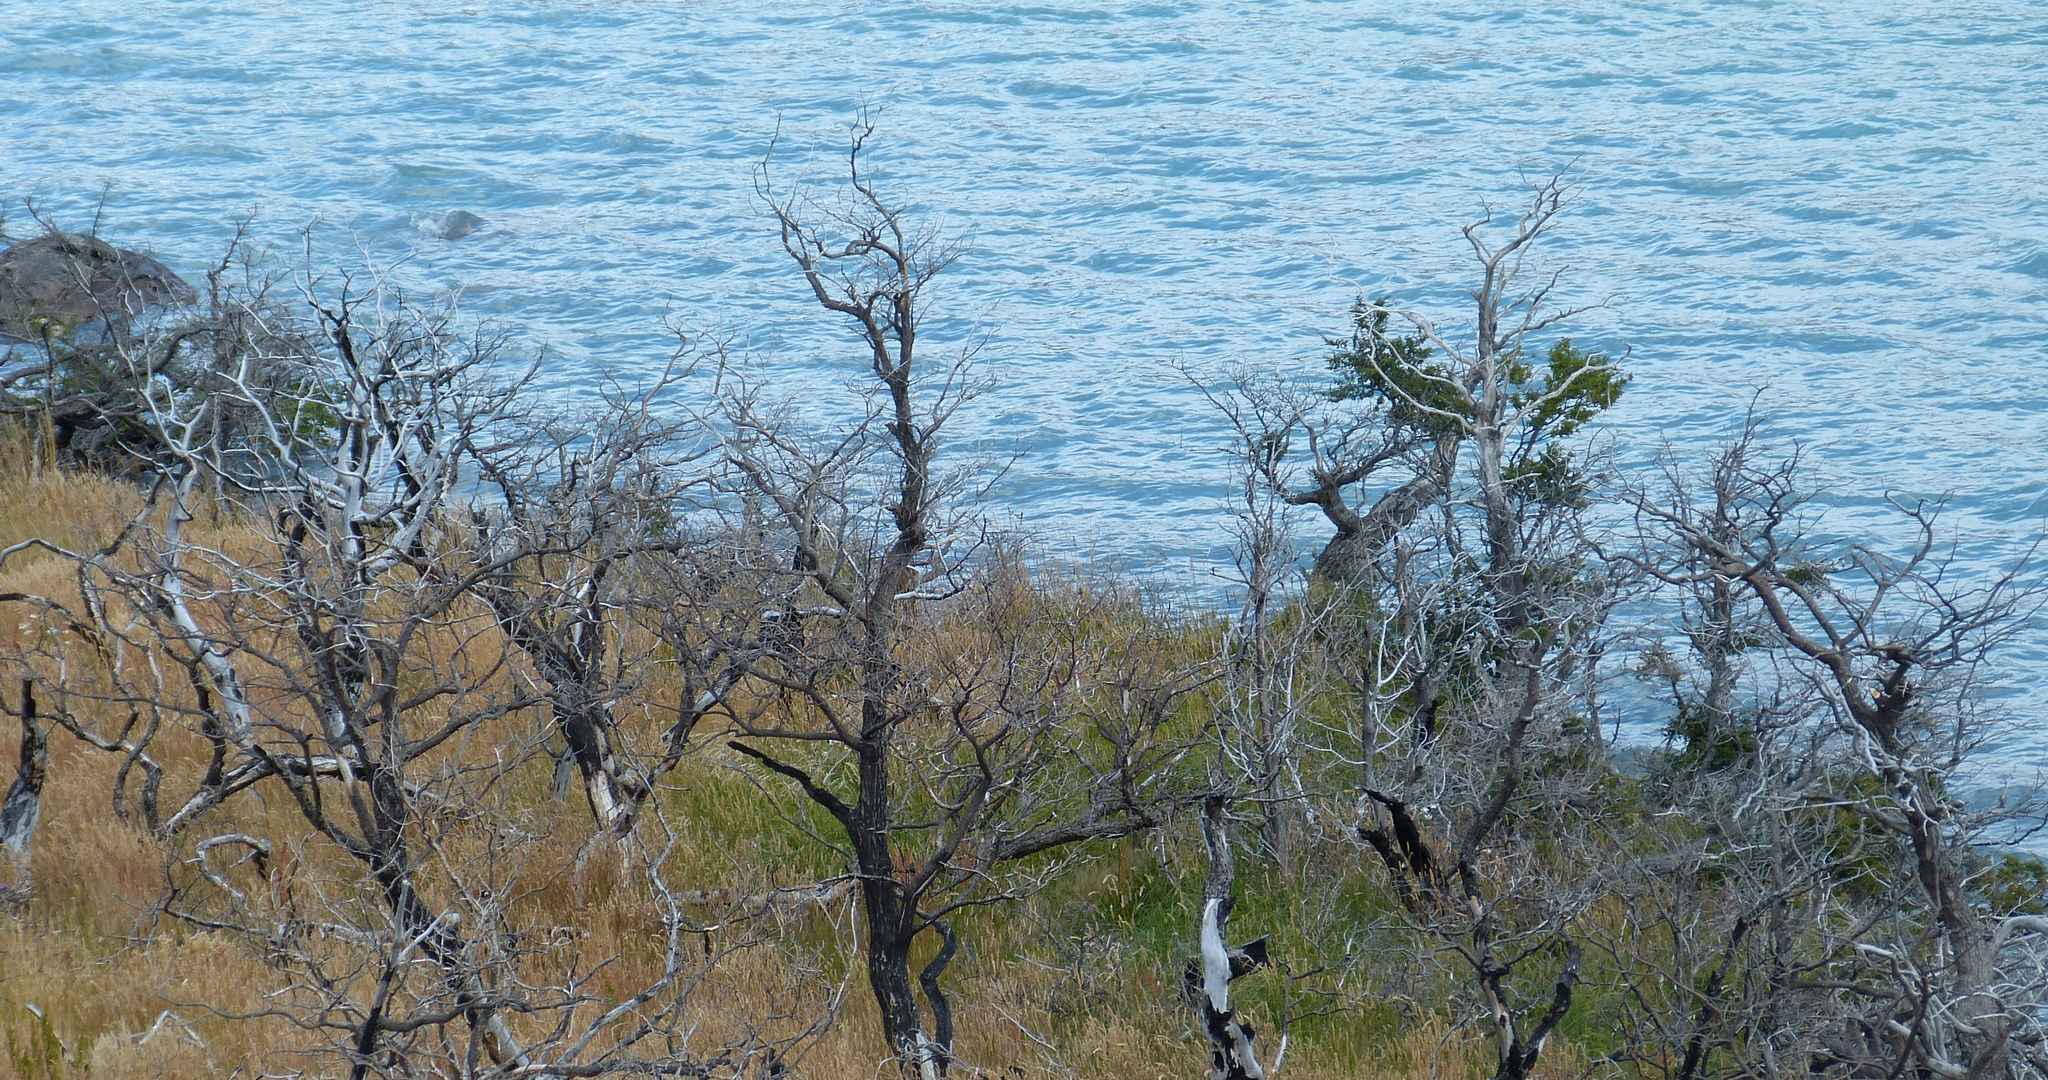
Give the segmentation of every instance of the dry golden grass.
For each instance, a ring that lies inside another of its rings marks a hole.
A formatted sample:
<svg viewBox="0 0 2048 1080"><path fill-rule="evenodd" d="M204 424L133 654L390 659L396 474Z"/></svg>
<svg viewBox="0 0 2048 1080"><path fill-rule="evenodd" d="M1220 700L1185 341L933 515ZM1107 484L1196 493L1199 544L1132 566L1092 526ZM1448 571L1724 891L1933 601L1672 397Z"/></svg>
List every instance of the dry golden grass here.
<svg viewBox="0 0 2048 1080"><path fill-rule="evenodd" d="M277 1019L229 1019L266 1008L283 975L249 944L153 917L169 879L190 880L179 850L114 819L109 810L115 758L55 733L42 824L28 870L35 888L26 909L0 917L0 1075L126 1078L323 1073L334 1060L304 1056L314 1038ZM1136 963L1089 971L1051 961L1045 909L1009 909L976 916L969 948L950 976L961 1058L1007 1075L1116 1077L1144 1080L1201 1076L1207 1056L1173 990L1179 972ZM844 947L850 915L843 902L798 917L727 958L693 1000L694 1020L712 1044L763 1016L816 1013L836 985L847 990L835 1024L792 1062L798 1075L828 1078L884 1076L877 1012ZM579 801L546 798L547 762L535 761L489 795L495 812L515 816L540 839L520 850L508 874L522 923L584 927L583 957L616 956L604 984L628 987L659 969L659 915L634 890L616 887L617 864L599 858L574 869L591 823ZM791 804L767 798L727 760L707 754L687 763L666 787L663 818L678 840L665 874L678 888L747 891L816 879L823 857L783 819ZM78 550L105 543L141 502L134 487L113 479L68 472L34 475L18 438L0 450L0 548L34 536ZM1433 1080L1483 1075L1487 1046L1469 1033L1426 1020L1387 1043L1334 1038L1291 1048L1285 1075L1302 1080ZM205 832L243 831L271 838L279 853L273 877L307 882L344 881L354 871L329 845L312 838L287 799L244 796L213 813ZM509 678L492 634L464 622L431 643L439 663ZM76 595L71 568L60 559L30 552L0 570L0 590L59 597ZM188 731L158 742L168 802L204 768L205 743ZM1087 867L1074 889L1123 890L1136 872L1130 850ZM252 551L260 541L252 531L229 520L197 523L206 543ZM453 822L436 835L437 858L474 858L481 841ZM11 724L0 736L0 788L11 779L19 737ZM0 616L0 655L17 654L25 620ZM506 720L515 737L538 739L538 714ZM1568 1076L1569 1050L1546 1054L1544 1076Z"/></svg>

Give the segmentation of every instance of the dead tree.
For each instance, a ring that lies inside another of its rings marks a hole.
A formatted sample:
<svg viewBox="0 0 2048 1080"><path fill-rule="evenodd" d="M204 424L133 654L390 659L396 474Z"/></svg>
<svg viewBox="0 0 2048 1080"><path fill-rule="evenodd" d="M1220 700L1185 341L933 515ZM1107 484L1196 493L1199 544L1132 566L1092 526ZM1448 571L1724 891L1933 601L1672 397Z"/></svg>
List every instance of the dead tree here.
<svg viewBox="0 0 2048 1080"><path fill-rule="evenodd" d="M1623 573L1655 583L1635 674L1665 691L1670 711L1665 752L1650 759L1642 795L1658 813L1631 824L1598 822L1584 842L1605 855L1595 873L1620 900L1618 920L1588 922L1578 934L1588 949L1605 955L1624 992L1613 1019L1622 1044L1615 1057L1673 1080L1721 1076L1773 1076L1801 1072L1824 1051L1821 1038L1863 1011L1863 1001L1805 977L1809 971L1859 969L1858 948L1876 926L1856 910L1870 879L1844 870L1867 855L1829 806L1842 797L1833 741L1812 724L1812 702L1796 683L1780 679L1783 661L1758 604L1727 579L1707 572L1703 556L1639 512L1640 525L1628 545L1603 550L1602 558ZM1660 488L1635 483L1622 489L1622 505L1655 505L1713 525L1718 536L1732 540L1745 526L1749 494L1736 473L1721 468L1699 481L1669 451L1660 463Z"/></svg>
<svg viewBox="0 0 2048 1080"><path fill-rule="evenodd" d="M2045 1034L2037 1021L2048 983L2035 937L2048 926L2032 915L1988 916L1970 884L1978 869L1977 839L2007 814L1968 811L1957 798L1954 780L1986 738L1986 722L1975 713L1972 689L1993 651L2021 631L2041 601L2023 579L2024 562L1983 586L1956 585L1937 528L1938 504L1891 502L1910 538L1900 556L1859 545L1822 548L1805 538L1813 520L1797 452L1779 461L1760 460L1754 413L1737 438L1713 463L1707 496L1635 497L1636 514L1676 554L1649 568L1661 581L1691 589L1731 589L1756 606L1776 648L1795 663L1790 675L1811 690L1809 730L1845 739L1831 774L1860 773L1869 778L1852 804L1855 816L1894 842L1911 889L1896 893L1889 916L1852 940L1864 993L1885 1006L1862 1021L1874 1038L1849 1058L1870 1057L1875 1068L1916 1069L1947 1078L2011 1075L2016 1068L2038 1069Z"/></svg>
<svg viewBox="0 0 2048 1080"><path fill-rule="evenodd" d="M21 686L21 705L18 717L22 731L17 774L0 806L0 846L4 846L24 872L41 810L41 796L47 774L48 753L47 734L38 715L33 679L23 679Z"/></svg>
<svg viewBox="0 0 2048 1080"><path fill-rule="evenodd" d="M1213 794L1204 801L1201 824L1209 862L1198 929L1200 960L1189 967L1186 978L1190 994L1196 1003L1211 1050L1210 1080L1262 1080L1269 1075L1259 1058L1255 1043L1256 1031L1231 1006L1229 990L1231 982L1269 963L1266 939L1261 938L1239 949L1229 946L1226 935L1229 913L1233 906L1234 864L1225 819L1225 800ZM1287 1046L1283 1035L1272 1070L1277 1074Z"/></svg>
<svg viewBox="0 0 2048 1080"><path fill-rule="evenodd" d="M773 653L750 670L760 708L738 710L732 749L795 787L834 821L860 895L868 978L892 1055L909 1074L941 1075L954 1054L939 977L951 948L917 981L910 970L911 945L928 930L947 938L950 913L1026 893L1060 865L1034 856L1152 826L1185 795L1173 785L1170 768L1186 751L1166 738L1166 719L1199 677L1169 661L1148 632L1125 632L1104 616L1129 602L1107 588L1037 595L1022 570L994 558L967 500L972 468L943 471L938 451L949 420L979 391L971 346L934 365L921 333L935 280L959 252L879 195L861 156L872 127L863 121L852 139L847 192L835 206L802 200L772 188L764 165L757 187L778 223L783 245L819 305L851 325L863 359L852 412L827 433L809 433L736 371L726 370L712 428L720 433L733 506L760 506L768 534L793 554L759 564L761 580L796 581L802 589L775 588L767 603L789 622ZM1033 603L1070 604L1049 617L1031 618Z"/></svg>
<svg viewBox="0 0 2048 1080"><path fill-rule="evenodd" d="M205 275L203 289L195 289L162 264L140 252L118 249L94 236L63 232L29 207L43 234L0 251L0 415L21 415L42 428L58 453L102 467L131 468L136 453L152 453L148 398L165 391L189 397L224 391L208 422L217 453L230 456L252 415L235 401L256 393L273 409L284 409L306 390L315 371L304 364L307 342L280 339L297 327L270 295L272 279L254 267L246 255L246 220ZM233 388L220 381L231 374Z"/></svg>
<svg viewBox="0 0 2048 1080"><path fill-rule="evenodd" d="M1299 470L1288 458L1290 441L1301 431L1313 460L1320 462L1331 444L1365 437L1352 429L1335 435L1311 420L1327 404L1324 395L1241 370L1230 376L1225 391L1211 390L1195 372L1184 373L1231 425L1231 533L1234 539L1235 585L1241 589L1239 608L1223 638L1217 723L1220 759L1260 808L1263 852L1283 867L1291 867L1308 818L1309 794L1303 778L1303 758L1311 739L1320 682L1313 677L1334 623L1346 617L1345 598L1309 591L1296 565L1295 536L1288 493ZM1376 744L1377 731L1367 731L1360 740Z"/></svg>
<svg viewBox="0 0 2048 1080"><path fill-rule="evenodd" d="M560 765L580 772L585 799L601 834L617 838L630 833L661 775L675 767L695 718L731 686L742 667L733 667L719 689L669 726L663 754L633 747L615 712L620 702L644 697L640 683L656 666L656 638L635 632L645 609L660 613L688 603L692 593L658 566L714 542L686 525L692 489L704 479L689 467L698 456L683 422L658 417L652 403L690 374L686 366L672 365L661 377L633 390L609 385L596 409L505 417L493 429L476 433L466 449L494 503L471 511L474 564L465 571L508 640L525 655L545 690L562 751ZM659 590L646 587L649 576L663 576Z"/></svg>
<svg viewBox="0 0 2048 1080"><path fill-rule="evenodd" d="M421 587L411 571L438 541L458 468L459 431L487 421L505 395L464 385L489 357L482 351L450 352L447 327L434 316L420 318L383 290L360 293L344 279L338 296L326 300L309 286L309 302L333 352L339 433L328 451L283 418L270 416L251 452L263 455L267 467L247 481L211 452L205 403L153 402L168 452L159 464L171 501L162 531L154 536L152 573L138 582L114 581L152 614L164 647L189 660L214 742L224 754L271 765L310 827L361 865L385 902L398 958L416 951L440 970L455 1015L465 1020L491 1061L527 1066L532 1060L492 1003L458 919L438 911L423 893L409 835L417 803L406 776L432 749L484 718L458 710L439 729L408 737L403 718L429 702L467 696L464 681L444 676L424 691L401 691L419 639L449 612L453 594ZM200 482L213 477L233 484L274 521L277 568L248 566L224 552L207 550L189 537ZM208 627L193 593L213 574L227 576L230 595L273 593L279 618L226 614L226 628ZM309 726L264 708L252 691L253 669L274 671L307 707ZM353 1069L360 1076L376 1059L381 1015L373 1008L362 1024ZM345 802L324 794L323 775L338 779ZM394 601L402 605L396 622L378 609Z"/></svg>
<svg viewBox="0 0 2048 1080"><path fill-rule="evenodd" d="M1361 354L1358 375L1411 419L1468 450L1470 503L1440 503L1441 563L1404 563L1400 588L1410 595L1430 594L1468 612L1456 620L1474 631L1458 647L1455 675L1429 661L1413 674L1430 699L1420 704L1433 725L1456 724L1456 739L1428 741L1414 780L1437 784L1429 800L1445 806L1447 837L1437 851L1421 839L1410 794L1375 791L1372 800L1389 811L1399 849L1373 826L1362 832L1419 908L1426 891L1441 898L1418 921L1462 956L1491 1021L1497 1055L1495 1080L1520 1080L1533 1067L1549 1034L1569 1009L1581 954L1566 929L1583 897L1545 881L1537 862L1516 857L1505 831L1513 810L1571 775L1547 776L1532 752L1557 738L1570 710L1570 678L1587 628L1604 618L1606 585L1577 526L1586 483L1562 440L1616 399L1624 380L1607 358L1557 342L1540 355L1535 339L1575 312L1548 306L1560 275L1552 273L1529 285L1520 276L1527 256L1566 205L1566 189L1555 179L1539 188L1504 240L1493 240L1483 219L1463 230L1480 270L1471 338L1457 344L1424 315L1401 313L1413 337L1392 340L1382 318L1361 319L1361 331L1382 344ZM1553 941L1559 971L1546 1001L1518 1003L1508 980L1521 959L1536 954L1542 941ZM1454 715L1440 709L1439 688L1454 680L1463 685ZM1510 917L1534 899L1538 918ZM1426 870L1442 873L1442 892L1431 889ZM1414 359L1426 345L1427 364Z"/></svg>
<svg viewBox="0 0 2048 1080"><path fill-rule="evenodd" d="M171 848L162 916L250 941L277 962L272 1012L322 1040L308 1051L331 1056L348 1075L591 1076L620 1071L705 1074L737 1070L807 1030L698 1046L686 997L710 964L662 871L673 839L649 837L640 872L619 883L643 904L660 939L644 978L618 994L593 980L611 961L579 956L577 927L533 925L514 906L537 836L506 781L531 767L544 739L522 719L545 700L521 681L484 601L494 570L457 497L469 454L514 408L521 382L493 376L495 338L456 333L451 311L417 309L379 278L363 289L347 275L332 287L308 274L302 285L318 387L285 408L243 381L249 362L227 371L208 394L157 393L145 399L157 483L148 504L104 552L76 554L84 616L54 598L29 598L43 614L94 628L92 657L48 651L19 658L43 675L60 707L133 709L119 734L65 724L101 749L143 758L160 723L186 725L212 752L196 794L171 815L149 814L160 835L176 840L240 793L260 789L294 811L315 857L342 869L308 875L280 869L280 838L238 829ZM252 417L245 440L223 452L211 414L229 404ZM200 525L209 486L233 500L214 535ZM301 422L311 412L333 419L332 427Z"/></svg>

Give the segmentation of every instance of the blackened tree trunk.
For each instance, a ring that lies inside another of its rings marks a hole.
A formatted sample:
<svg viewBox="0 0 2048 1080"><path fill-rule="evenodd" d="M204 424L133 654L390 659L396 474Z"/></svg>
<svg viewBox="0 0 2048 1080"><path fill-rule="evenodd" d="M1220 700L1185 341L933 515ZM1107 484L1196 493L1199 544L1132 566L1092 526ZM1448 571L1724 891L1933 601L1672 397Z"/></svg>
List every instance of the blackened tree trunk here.
<svg viewBox="0 0 2048 1080"><path fill-rule="evenodd" d="M870 987L878 1005L886 1037L904 1073L929 1077L943 1074L941 1063L950 1049L937 1046L924 1030L922 1010L917 1002L909 964L910 937L887 925L887 912L893 905L864 896L868 903L867 922L870 935L867 964Z"/></svg>
<svg viewBox="0 0 2048 1080"><path fill-rule="evenodd" d="M854 851L861 878L861 897L868 937L867 964L870 987L878 1006L886 1038L903 1072L928 1078L940 1075L951 1048L935 1046L925 1031L910 966L910 951L918 930L916 900L898 871L889 832L891 824L888 748L894 720L886 707L888 670L887 660L871 659L868 678L872 684L864 704L865 746L859 754L860 800L854 808Z"/></svg>

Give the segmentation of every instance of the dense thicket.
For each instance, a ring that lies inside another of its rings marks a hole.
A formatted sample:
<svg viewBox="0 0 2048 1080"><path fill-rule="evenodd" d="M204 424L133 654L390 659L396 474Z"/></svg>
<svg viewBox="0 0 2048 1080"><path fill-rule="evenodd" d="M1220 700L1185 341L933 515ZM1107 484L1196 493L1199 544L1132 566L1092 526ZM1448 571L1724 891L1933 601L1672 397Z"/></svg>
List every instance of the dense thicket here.
<svg viewBox="0 0 2048 1080"><path fill-rule="evenodd" d="M1892 550L1828 539L1798 449L1771 449L1768 398L1731 422L1726 446L1631 475L1590 454L1585 429L1626 392L1621 362L1570 341L1559 276L1531 270L1570 193L1543 184L1514 219L1468 225L1473 307L1434 316L1362 299L1322 374L1189 370L1229 428L1237 610L1189 617L991 530L983 493L998 465L953 454L947 430L990 389L972 344L924 338L938 282L963 251L884 196L863 169L861 129L833 198L801 198L761 169L757 191L800 285L852 348L845 390L795 410L757 366L712 340L684 339L664 373L572 413L539 401L504 346L373 275L266 277L228 257L197 291L86 289L130 307L36 322L0 379L21 426L3 483L20 508L0 534L1 660L21 753L0 823L14 866L0 998L12 1066L28 1075L172 1069L363 1076L1182 1075L1480 1075L2006 1077L2048 1074L2048 930L2039 865L2013 853L2040 818L2030 803L1971 799L1972 762L2003 721L1982 695L1997 651L2037 610L2019 570L1992 581L1954 575L1935 505L1894 503L1904 541ZM132 984L128 1016L88 999L98 971ZM1622 721L1665 725L1663 746L1617 747ZM233 980L171 975L196 954Z"/></svg>

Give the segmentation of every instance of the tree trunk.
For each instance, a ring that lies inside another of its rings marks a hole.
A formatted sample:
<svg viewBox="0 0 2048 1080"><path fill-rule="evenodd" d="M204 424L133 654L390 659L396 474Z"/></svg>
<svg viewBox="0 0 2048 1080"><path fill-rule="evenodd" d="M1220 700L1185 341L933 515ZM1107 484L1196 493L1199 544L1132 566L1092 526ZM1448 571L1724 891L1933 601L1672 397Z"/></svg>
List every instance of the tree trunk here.
<svg viewBox="0 0 2048 1080"><path fill-rule="evenodd" d="M621 775L625 771L615 755L610 736L612 721L609 708L602 702L590 700L590 695L572 678L554 682L551 695L553 712L572 759L580 772L590 809L601 830L615 837L624 837L633 830L641 797L639 786Z"/></svg>
<svg viewBox="0 0 2048 1080"><path fill-rule="evenodd" d="M459 912L437 917L419 893L412 879L410 856L403 839L403 826L409 817L401 784L390 770L377 765L368 776L374 827L365 838L367 846L356 854L367 862L399 931L440 969L442 982L493 1064L527 1066L533 1064L498 1011L491 1007L490 995L468 957L469 947L460 930ZM373 1028L359 1032L356 1076L366 1075L367 1051L374 1051L378 1034ZM541 1080L552 1074L528 1073Z"/></svg>
<svg viewBox="0 0 2048 1080"><path fill-rule="evenodd" d="M870 986L879 1007L886 1039L894 1051L902 1074L930 1080L942 1074L940 1062L945 1055L923 1029L921 1009L916 999L909 961L909 939L900 934L890 934L886 928L877 928L872 914L869 919L870 943L867 960Z"/></svg>
<svg viewBox="0 0 2048 1080"><path fill-rule="evenodd" d="M951 1054L948 1031L935 1041L923 1028L923 1013L917 1000L910 965L915 913L885 854L881 874L863 868L861 894L867 932L867 966L870 988L876 1000L886 1039L904 1076L932 1080L944 1074ZM936 970L927 971L933 985L944 964L935 962ZM875 846L886 852L886 838ZM934 998L934 1005L943 1007L943 998Z"/></svg>
<svg viewBox="0 0 2048 1080"><path fill-rule="evenodd" d="M893 724L887 708L893 666L884 652L871 646L864 673L863 731L858 756L860 794L850 830L862 886L861 893L867 931L867 963L870 987L878 1006L886 1038L904 1075L932 1080L943 1073L943 1061L951 1047L937 1047L924 1030L908 957L915 936L916 900L899 874L889 836L890 802L888 756Z"/></svg>
<svg viewBox="0 0 2048 1080"><path fill-rule="evenodd" d="M1454 430L1436 437L1429 462L1422 474L1381 496L1363 516L1344 507L1333 498L1319 505L1337 531L1313 561L1313 574L1319 578L1341 586L1369 589L1376 584L1378 559L1401 531L1406 528L1448 487L1464 437Z"/></svg>
<svg viewBox="0 0 2048 1080"><path fill-rule="evenodd" d="M1234 867L1223 817L1223 799L1213 795L1204 802L1203 830L1210 863L1199 930L1201 960L1196 988L1204 1030L1211 1044L1210 1080L1264 1080L1265 1074L1255 1051L1255 1030L1238 1016L1230 1004L1229 983L1264 960L1240 962L1227 945L1225 928L1232 901Z"/></svg>
<svg viewBox="0 0 2048 1080"><path fill-rule="evenodd" d="M25 866L40 814L40 798L46 777L48 750L46 737L38 722L32 681L24 680L22 686L22 710L20 718L22 733L18 773L0 807L0 846L4 846L17 861Z"/></svg>

